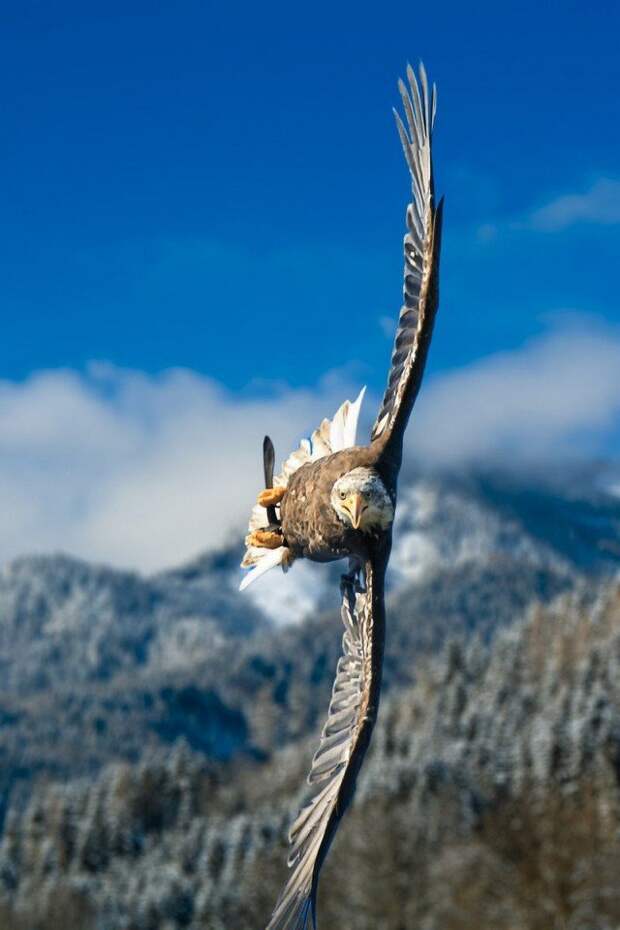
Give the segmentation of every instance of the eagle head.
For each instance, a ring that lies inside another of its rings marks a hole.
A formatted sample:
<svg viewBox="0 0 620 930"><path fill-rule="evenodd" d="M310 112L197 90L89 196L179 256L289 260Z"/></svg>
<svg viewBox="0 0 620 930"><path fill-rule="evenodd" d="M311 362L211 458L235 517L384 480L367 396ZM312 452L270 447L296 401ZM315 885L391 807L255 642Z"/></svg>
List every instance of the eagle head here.
<svg viewBox="0 0 620 930"><path fill-rule="evenodd" d="M377 529L386 530L392 523L394 516L394 505L379 474L373 468L357 467L338 478L332 488L330 502L342 522L364 532L370 532Z"/></svg>

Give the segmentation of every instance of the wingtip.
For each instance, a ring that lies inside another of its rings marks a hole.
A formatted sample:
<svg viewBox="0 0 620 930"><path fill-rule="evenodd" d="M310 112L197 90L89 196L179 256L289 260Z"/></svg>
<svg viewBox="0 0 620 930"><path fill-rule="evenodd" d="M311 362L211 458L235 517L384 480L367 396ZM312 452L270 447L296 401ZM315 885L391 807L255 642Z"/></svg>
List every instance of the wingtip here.
<svg viewBox="0 0 620 930"><path fill-rule="evenodd" d="M405 127L399 112L395 107L392 107L392 111L395 121L399 135L401 143L404 147L410 144Z"/></svg>

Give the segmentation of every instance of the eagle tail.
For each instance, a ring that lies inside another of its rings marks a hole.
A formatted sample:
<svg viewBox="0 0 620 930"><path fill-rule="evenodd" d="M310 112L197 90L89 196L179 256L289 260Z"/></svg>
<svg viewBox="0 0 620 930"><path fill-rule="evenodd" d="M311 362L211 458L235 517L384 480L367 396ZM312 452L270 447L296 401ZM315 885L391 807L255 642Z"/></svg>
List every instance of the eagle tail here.
<svg viewBox="0 0 620 930"><path fill-rule="evenodd" d="M291 563L290 552L286 546L282 545L275 549L271 549L249 546L242 563L242 567L250 569L241 581L239 590L243 591L252 583L268 571L280 564L285 572Z"/></svg>

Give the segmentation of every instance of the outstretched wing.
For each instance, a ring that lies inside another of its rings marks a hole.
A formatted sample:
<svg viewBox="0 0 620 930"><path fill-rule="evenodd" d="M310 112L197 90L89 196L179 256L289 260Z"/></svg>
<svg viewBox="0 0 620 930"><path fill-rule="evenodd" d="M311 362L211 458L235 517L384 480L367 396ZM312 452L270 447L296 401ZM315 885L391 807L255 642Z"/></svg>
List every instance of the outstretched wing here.
<svg viewBox="0 0 620 930"><path fill-rule="evenodd" d="M395 118L412 180L412 200L407 209L407 232L404 239L404 301L399 317L387 386L371 435L372 441L382 437L386 444L402 444L402 437L420 386L438 304L438 272L443 201L435 208L431 149L432 135L436 106L436 90L434 84L430 93L424 65L420 64L419 73L421 90L412 67L407 68L409 89L401 79L399 87L404 107L407 129L396 111Z"/></svg>
<svg viewBox="0 0 620 930"><path fill-rule="evenodd" d="M343 654L339 660L327 720L324 726L319 747L314 757L308 781L314 790L292 827L289 836L291 847L288 863L291 871L266 930L305 930L316 925L315 909L319 872L342 817L354 794L356 779L369 743L378 708L384 640L384 590L385 558L368 560L364 569L364 588L360 588L358 576L354 573L342 577Z"/></svg>

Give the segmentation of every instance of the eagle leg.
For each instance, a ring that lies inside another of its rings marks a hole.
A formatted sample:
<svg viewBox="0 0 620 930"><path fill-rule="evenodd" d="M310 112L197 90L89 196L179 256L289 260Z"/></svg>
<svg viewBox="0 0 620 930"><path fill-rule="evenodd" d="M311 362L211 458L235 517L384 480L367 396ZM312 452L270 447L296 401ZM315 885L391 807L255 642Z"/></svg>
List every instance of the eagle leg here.
<svg viewBox="0 0 620 930"><path fill-rule="evenodd" d="M280 503L286 492L286 487L269 487L264 490L258 495L257 502L260 506L267 508L274 507Z"/></svg>
<svg viewBox="0 0 620 930"><path fill-rule="evenodd" d="M274 549L281 547L284 543L283 537L281 532L275 529L266 528L266 529L255 530L246 537L246 546L251 547Z"/></svg>

